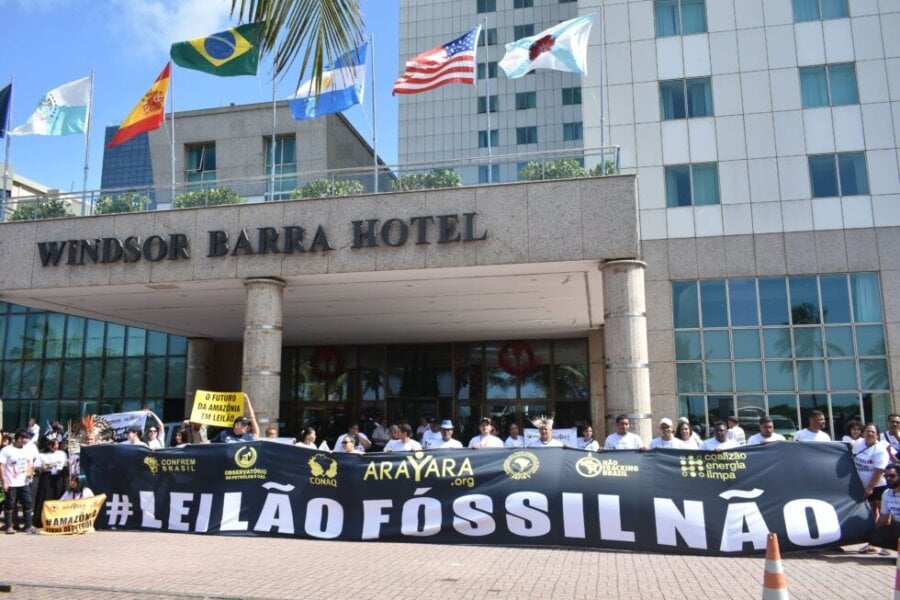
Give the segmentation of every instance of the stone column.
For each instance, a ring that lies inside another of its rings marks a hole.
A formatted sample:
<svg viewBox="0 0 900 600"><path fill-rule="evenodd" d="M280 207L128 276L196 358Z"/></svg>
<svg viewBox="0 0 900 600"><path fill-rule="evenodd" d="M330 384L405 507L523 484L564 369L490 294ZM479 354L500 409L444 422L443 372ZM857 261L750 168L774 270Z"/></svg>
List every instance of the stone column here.
<svg viewBox="0 0 900 600"><path fill-rule="evenodd" d="M604 328L602 326L588 332L588 347L590 382L590 414L595 438L602 442L611 431L607 430L606 422L607 408L606 410L605 374Z"/></svg>
<svg viewBox="0 0 900 600"><path fill-rule="evenodd" d="M631 431L637 434L648 444L653 435L653 428L651 418L650 386L644 277L646 263L638 260L610 260L602 264L603 282L606 377L606 400L608 423L608 430L614 431L614 416L623 413L628 415L631 422Z"/></svg>
<svg viewBox="0 0 900 600"><path fill-rule="evenodd" d="M204 338L188 338L187 367L185 386L185 418L189 417L192 409L195 392L199 389L210 390L210 369L212 365L212 340Z"/></svg>
<svg viewBox="0 0 900 600"><path fill-rule="evenodd" d="M242 376L242 391L248 395L252 403L262 433L268 423L278 423L281 375L283 305L283 295L285 282L276 278L250 278L245 280L246 297Z"/></svg>

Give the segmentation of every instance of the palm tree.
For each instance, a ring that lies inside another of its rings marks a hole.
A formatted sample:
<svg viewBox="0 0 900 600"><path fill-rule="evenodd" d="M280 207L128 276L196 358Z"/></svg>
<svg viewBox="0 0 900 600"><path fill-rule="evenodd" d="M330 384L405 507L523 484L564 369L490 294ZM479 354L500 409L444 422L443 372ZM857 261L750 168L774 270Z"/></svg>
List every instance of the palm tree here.
<svg viewBox="0 0 900 600"><path fill-rule="evenodd" d="M261 47L264 52L274 51L276 73L283 73L291 66L298 55L302 56L300 75L302 79L310 65L315 83L314 87L317 92L321 89L321 77L324 66L334 59L358 46L362 39L363 20L358 0L232 0L232 15L237 14L242 22L257 22L264 21L266 25L261 40Z"/></svg>

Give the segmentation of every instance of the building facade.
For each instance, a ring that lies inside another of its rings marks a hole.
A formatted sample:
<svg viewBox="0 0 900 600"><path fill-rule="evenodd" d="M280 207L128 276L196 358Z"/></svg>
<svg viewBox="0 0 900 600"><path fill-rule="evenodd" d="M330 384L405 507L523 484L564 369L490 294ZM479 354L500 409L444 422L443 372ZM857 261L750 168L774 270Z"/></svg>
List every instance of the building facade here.
<svg viewBox="0 0 900 600"><path fill-rule="evenodd" d="M849 0L577 0L463 0L441 2L401 1L401 61L483 21L488 47L480 46L478 90L458 85L401 99L400 153L408 161L421 154L436 160L485 153L483 137L493 135L502 154L561 147L590 149L612 144L619 147L621 172L637 174L642 258L646 263L652 405L655 416L687 416L705 433L711 422L735 413L747 427L761 414L774 414L785 430L803 427L810 409L825 410L831 432L840 438L844 422L855 417L880 423L898 404L893 387L900 377L896 255L900 212L900 46L892 32L900 25L900 4ZM510 81L494 68L506 43L544 29L566 18L598 12L590 40L587 77L544 71ZM433 115L442 114L443 139L433 143L426 133ZM500 166L500 181L516 179L516 170ZM495 133L487 134L487 106L497 109L490 116Z"/></svg>

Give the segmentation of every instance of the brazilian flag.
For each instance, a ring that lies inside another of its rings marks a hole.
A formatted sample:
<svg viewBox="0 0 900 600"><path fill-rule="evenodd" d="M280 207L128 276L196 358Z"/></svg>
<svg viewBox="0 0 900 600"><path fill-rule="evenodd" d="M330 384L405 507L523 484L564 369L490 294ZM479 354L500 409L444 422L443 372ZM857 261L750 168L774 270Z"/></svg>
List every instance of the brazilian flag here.
<svg viewBox="0 0 900 600"><path fill-rule="evenodd" d="M258 40L264 24L260 22L240 26L204 37L176 43L171 46L171 57L176 64L182 67L201 71L218 76L256 75L260 49Z"/></svg>

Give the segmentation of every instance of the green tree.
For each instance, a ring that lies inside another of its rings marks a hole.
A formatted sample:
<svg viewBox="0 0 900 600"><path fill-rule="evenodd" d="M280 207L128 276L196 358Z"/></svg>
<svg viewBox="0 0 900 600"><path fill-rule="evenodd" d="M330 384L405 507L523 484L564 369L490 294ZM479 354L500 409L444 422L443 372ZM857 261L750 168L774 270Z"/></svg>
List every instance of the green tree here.
<svg viewBox="0 0 900 600"><path fill-rule="evenodd" d="M233 190L226 188L214 188L206 190L197 190L181 194L176 197L173 204L174 208L187 208L239 204L243 203L243 199Z"/></svg>
<svg viewBox="0 0 900 600"><path fill-rule="evenodd" d="M145 195L130 192L111 196L101 196L96 203L95 214L101 215L134 212L141 212L149 203L149 197Z"/></svg>
<svg viewBox="0 0 900 600"><path fill-rule="evenodd" d="M462 184L461 176L452 169L434 169L426 173L409 174L401 176L399 180L393 180L392 185L394 191L407 191L425 189L432 189L458 187Z"/></svg>
<svg viewBox="0 0 900 600"><path fill-rule="evenodd" d="M364 193L364 188L362 183L356 180L338 180L332 181L324 178L308 182L300 188L292 191L290 199L309 198L340 197L359 195Z"/></svg>
<svg viewBox="0 0 900 600"><path fill-rule="evenodd" d="M72 216L68 211L69 203L61 199L55 198L45 200L35 203L23 204L19 204L10 217L11 221L23 221L39 219L58 218Z"/></svg>
<svg viewBox="0 0 900 600"><path fill-rule="evenodd" d="M264 21L266 25L261 37L261 49L266 52L275 51L276 73L286 73L302 50L300 74L302 79L310 65L316 93L321 90L322 72L325 65L359 45L362 41L363 19L358 0L232 0L232 15L236 14L242 22L257 22Z"/></svg>
<svg viewBox="0 0 900 600"><path fill-rule="evenodd" d="M587 171L577 160L569 158L563 158L546 162L532 161L525 165L519 173L519 180L532 181L584 177L588 175Z"/></svg>
<svg viewBox="0 0 900 600"><path fill-rule="evenodd" d="M613 160L605 160L602 164L598 164L589 171L589 175L591 176L618 175L618 168Z"/></svg>

